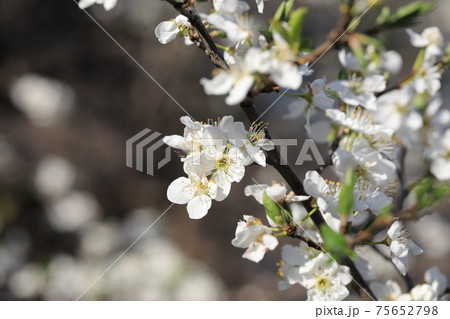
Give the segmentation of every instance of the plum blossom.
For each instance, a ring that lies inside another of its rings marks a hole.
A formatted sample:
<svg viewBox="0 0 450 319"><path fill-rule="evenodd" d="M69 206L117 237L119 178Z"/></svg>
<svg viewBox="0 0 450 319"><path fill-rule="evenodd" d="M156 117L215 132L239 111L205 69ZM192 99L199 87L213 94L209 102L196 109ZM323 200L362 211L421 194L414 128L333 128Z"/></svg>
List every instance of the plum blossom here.
<svg viewBox="0 0 450 319"><path fill-rule="evenodd" d="M255 72L264 73L268 73L270 69L270 57L267 51L263 51L256 48L250 48L247 52L244 58L236 58L236 64L231 65L229 70L221 70L211 79L202 78L200 82L203 86L206 94L211 95L218 95L229 94L225 101L228 105L234 105L243 101L252 87L255 81Z"/></svg>
<svg viewBox="0 0 450 319"><path fill-rule="evenodd" d="M255 162L263 166L267 163L263 150L273 149L273 143L264 138L264 133L262 128L247 132L242 122L235 122L233 116L226 116L216 121L211 120L206 123L195 121L186 115L180 118L185 127L183 136L177 135L166 136L162 139L166 144L174 148L180 149L187 154L182 160L184 170L189 178L181 177L173 182L169 187L167 194L169 200L178 204L188 204L187 209L190 217L196 219L204 217L207 213L213 199L219 202L229 195L232 182L240 182L245 173L245 166Z"/></svg>
<svg viewBox="0 0 450 319"><path fill-rule="evenodd" d="M247 132L242 122L236 122L229 126L228 135L230 139L246 158L244 161L244 165L248 165L254 162L261 166L266 167L266 157L264 151L269 151L274 149L274 145L273 142L265 138L265 130L267 129L267 125L262 122L252 124Z"/></svg>
<svg viewBox="0 0 450 319"><path fill-rule="evenodd" d="M441 79L442 75L438 65L429 67L425 66L416 72L416 75L412 83L413 86L417 93L422 94L427 94L432 97L435 96L441 87Z"/></svg>
<svg viewBox="0 0 450 319"><path fill-rule="evenodd" d="M299 283L302 278L301 275L310 271L314 268L318 259L316 258L324 253L310 247L302 241L298 246L294 246L287 244L282 247L281 254L282 259L279 264L280 266L278 273L283 278L279 283L279 290L286 290L292 285ZM310 231L309 233L314 239L321 238L315 231Z"/></svg>
<svg viewBox="0 0 450 319"><path fill-rule="evenodd" d="M187 204L187 209L190 219L199 219L205 216L210 208L212 203L212 199L215 199L219 201L225 198L218 198L217 186L215 182L207 179L205 175L201 176L190 173L189 178L184 177L180 177L170 184L167 190L167 196L170 201L177 204Z"/></svg>
<svg viewBox="0 0 450 319"><path fill-rule="evenodd" d="M305 97L309 103L307 107L306 116L306 121L305 128L309 135L313 134L312 133L312 127L311 129L310 119L313 114L315 107L322 110L326 110L332 108L335 101L327 95L326 91L326 87L323 79L317 79L308 85L309 91Z"/></svg>
<svg viewBox="0 0 450 319"><path fill-rule="evenodd" d="M295 202L304 201L310 198L307 196L295 195L292 191L287 194L287 190L285 186L277 183L272 184L274 185L269 186L265 184L252 185L246 186L244 192L246 196L252 196L261 204L263 204L263 197L264 191L268 197L274 201L280 203L284 201L289 202Z"/></svg>
<svg viewBox="0 0 450 319"><path fill-rule="evenodd" d="M371 282L369 286L379 301L408 301L412 299L409 294L402 293L401 288L398 283L390 279L383 284L378 282Z"/></svg>
<svg viewBox="0 0 450 319"><path fill-rule="evenodd" d="M440 272L438 267L433 267L428 269L425 273L425 283L417 285L410 291L410 295L413 301L437 301L444 292L446 290L448 281L446 276Z"/></svg>
<svg viewBox="0 0 450 319"><path fill-rule="evenodd" d="M401 222L397 220L391 226L388 231L388 236L390 240L390 253L392 261L402 275L406 275L408 268L407 256L410 250L415 256L420 254L424 251L419 247L409 238L409 234L405 226Z"/></svg>
<svg viewBox="0 0 450 319"><path fill-rule="evenodd" d="M106 11L108 11L112 9L116 6L117 2L117 0L80 0L78 3L79 7L84 10L85 9L95 4L103 4L104 7Z"/></svg>
<svg viewBox="0 0 450 319"><path fill-rule="evenodd" d="M342 101L353 106L361 106L369 110L376 110L376 98L375 93L383 91L386 87L386 82L382 75L371 75L363 78L353 73L348 80L342 80L334 81L328 84L329 89L337 92Z"/></svg>
<svg viewBox="0 0 450 319"><path fill-rule="evenodd" d="M341 186L339 182L326 181L315 171L308 171L305 176L304 183L304 187L307 194L317 199L317 203L319 208L323 213L328 212L337 215L338 200L340 192Z"/></svg>
<svg viewBox="0 0 450 319"><path fill-rule="evenodd" d="M430 159L431 163L430 172L439 180L450 180L450 129L447 129L442 136L439 132L434 132L429 139L430 145L426 150L426 156Z"/></svg>
<svg viewBox="0 0 450 319"><path fill-rule="evenodd" d="M229 194L232 182L239 182L243 177L245 173L245 168L242 155L235 147L229 148L226 145L220 146L208 147L205 151L189 156L183 159L185 172L189 173L194 172L198 174L207 174L210 179L215 181L219 188L217 192L225 197Z"/></svg>
<svg viewBox="0 0 450 319"><path fill-rule="evenodd" d="M244 1L236 0L225 0L217 1L217 0L213 2L214 7L217 12L209 14L206 18L206 21L216 28L225 32L227 39L231 41L233 45L238 47L251 38L252 34L252 31L248 16L246 12L250 9L249 5Z"/></svg>
<svg viewBox="0 0 450 319"><path fill-rule="evenodd" d="M309 74L309 70L306 65L299 66L296 64L297 58L292 51L289 45L278 32L273 32L273 38L274 42L272 47L270 49L271 65L270 74L275 83L282 87L295 90L299 88L303 81L303 76Z"/></svg>
<svg viewBox="0 0 450 319"><path fill-rule="evenodd" d="M278 244L277 238L272 235L272 230L268 227L262 224L261 220L249 215L244 215L243 217L244 221L239 221L236 230L235 237L232 241L232 245L239 248L245 248L246 250L242 256L243 257L257 263L262 260L265 254L269 250L274 250Z"/></svg>
<svg viewBox="0 0 450 319"><path fill-rule="evenodd" d="M425 48L425 56L424 60L426 65L430 66L436 62L436 57L442 54L443 38L442 34L438 27L428 27L423 30L421 34L419 34L410 29L406 29L406 31L410 37L411 44L416 47Z"/></svg>
<svg viewBox="0 0 450 319"><path fill-rule="evenodd" d="M349 268L346 266L341 266L334 262L330 264L328 263L329 257L325 253L317 258L316 262L312 270L306 273L301 274L300 283L303 286L307 289L307 300L318 301L338 301L343 300L350 294L346 286L353 280L349 274Z"/></svg>
<svg viewBox="0 0 450 319"><path fill-rule="evenodd" d="M185 38L189 39L188 30L192 27L187 17L182 15L178 15L174 20L170 21L164 21L159 24L158 25L155 30L155 34L159 42L163 44L167 44L176 38L181 32Z"/></svg>
<svg viewBox="0 0 450 319"><path fill-rule="evenodd" d="M338 172L344 175L350 167L355 171L356 175L369 183L381 188L383 191L395 186L397 179L396 167L394 163L386 158L379 152L370 148L365 148L363 143L362 147L358 145L363 140L357 140L351 151L348 151L340 148L333 153L332 158L333 164Z"/></svg>

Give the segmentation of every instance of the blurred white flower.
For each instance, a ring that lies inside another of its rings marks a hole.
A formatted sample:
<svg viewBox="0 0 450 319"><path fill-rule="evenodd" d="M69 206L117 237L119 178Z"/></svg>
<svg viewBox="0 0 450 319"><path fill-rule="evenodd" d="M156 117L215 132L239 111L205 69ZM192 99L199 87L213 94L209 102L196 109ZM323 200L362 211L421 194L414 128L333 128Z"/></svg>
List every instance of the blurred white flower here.
<svg viewBox="0 0 450 319"><path fill-rule="evenodd" d="M51 203L46 210L48 219L51 225L57 230L64 232L77 230L81 228L91 221L95 219L99 213L99 205L94 197L89 193L77 191L72 191L62 197Z"/></svg>
<svg viewBox="0 0 450 319"><path fill-rule="evenodd" d="M342 80L334 81L328 84L329 90L335 91L344 102L353 106L361 106L369 110L376 110L376 98L375 93L383 91L386 87L386 82L382 75L371 75L364 78L357 76L354 74L347 80Z"/></svg>
<svg viewBox="0 0 450 319"><path fill-rule="evenodd" d="M44 196L50 198L57 198L68 192L75 182L76 174L74 167L65 159L57 156L47 156L40 161L35 176L35 186L38 192Z"/></svg>
<svg viewBox="0 0 450 319"><path fill-rule="evenodd" d="M24 299L30 299L35 297L39 295L42 291L44 287L46 280L46 275L44 269L32 264L28 264L23 267L19 270L13 274L9 280L9 287L14 295L19 298Z"/></svg>
<svg viewBox="0 0 450 319"><path fill-rule="evenodd" d="M32 123L38 126L47 126L57 122L67 116L68 113L72 107L75 95L72 89L68 86L58 81L46 78L39 75L31 74L25 74L13 82L10 92L11 99L18 108L29 118Z"/></svg>
<svg viewBox="0 0 450 319"><path fill-rule="evenodd" d="M390 279L384 284L377 282L371 282L369 286L379 301L408 301L412 298L407 294L402 293L401 287L398 284L398 283Z"/></svg>
<svg viewBox="0 0 450 319"><path fill-rule="evenodd" d="M436 57L442 54L443 38L442 34L438 27L428 27L423 30L421 34L419 34L410 29L406 29L406 31L410 37L411 44L416 47L422 48L425 47L425 64L430 66L436 62Z"/></svg>
<svg viewBox="0 0 450 319"><path fill-rule="evenodd" d="M85 227L81 232L80 237L80 252L82 256L91 257L101 257L106 256L119 246L122 236L119 228L116 224L109 222L92 222Z"/></svg>
<svg viewBox="0 0 450 319"><path fill-rule="evenodd" d="M103 4L104 7L106 11L108 11L112 9L116 6L117 2L117 0L80 0L78 3L79 7L84 10L85 9L95 4Z"/></svg>
<svg viewBox="0 0 450 319"><path fill-rule="evenodd" d="M438 267L433 267L426 270L424 278L426 283L419 284L414 287L410 292L411 300L418 301L437 301L447 288L448 281L446 276L440 272Z"/></svg>

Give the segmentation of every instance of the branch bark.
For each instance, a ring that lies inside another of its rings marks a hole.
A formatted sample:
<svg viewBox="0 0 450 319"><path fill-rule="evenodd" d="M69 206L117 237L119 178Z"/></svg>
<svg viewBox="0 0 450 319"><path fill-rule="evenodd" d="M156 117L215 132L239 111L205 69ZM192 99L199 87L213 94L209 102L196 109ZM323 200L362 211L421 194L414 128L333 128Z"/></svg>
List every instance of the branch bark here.
<svg viewBox="0 0 450 319"><path fill-rule="evenodd" d="M341 43L339 42L345 42L345 39L341 38L346 31L351 21L352 16L351 13L351 9L354 4L354 0L348 0L345 6L344 11L336 25L330 32L327 37L327 40L321 44L311 52L307 55L301 58L301 61L307 62L311 63L315 61L328 51L332 47Z"/></svg>
<svg viewBox="0 0 450 319"><path fill-rule="evenodd" d="M201 48L202 48L211 61L213 62L215 66L224 69L228 69L228 66L224 59L222 54L215 44L212 38L207 30L194 6L190 0L184 0L181 2L174 0L165 0L169 3L181 14L187 17L193 28L197 31L199 38L203 44L203 46L196 45Z"/></svg>

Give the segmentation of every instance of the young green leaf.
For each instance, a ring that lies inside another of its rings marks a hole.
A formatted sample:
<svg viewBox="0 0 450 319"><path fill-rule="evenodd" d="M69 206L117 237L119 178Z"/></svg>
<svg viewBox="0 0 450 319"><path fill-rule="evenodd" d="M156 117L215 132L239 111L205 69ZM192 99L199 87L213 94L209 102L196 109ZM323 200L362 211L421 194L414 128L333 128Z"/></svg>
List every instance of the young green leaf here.
<svg viewBox="0 0 450 319"><path fill-rule="evenodd" d="M265 208L266 213L269 217L273 221L278 225L282 226L285 224L283 219L280 205L274 201L267 195L265 191L264 191L262 196L263 200L263 204Z"/></svg>
<svg viewBox="0 0 450 319"><path fill-rule="evenodd" d="M307 8L299 8L292 12L289 17L289 21L288 23L290 27L289 34L290 41L291 45L292 50L298 51L301 47L301 37L303 26L304 19L306 15L307 11Z"/></svg>
<svg viewBox="0 0 450 319"><path fill-rule="evenodd" d="M344 181L341 187L341 191L339 196L338 205L339 212L347 216L353 211L354 201L353 195L353 191L356 181L356 177L352 169L350 167L346 173Z"/></svg>
<svg viewBox="0 0 450 319"><path fill-rule="evenodd" d="M401 7L394 13L387 16L389 12L384 8L377 20L378 24L383 26L384 28L403 27L409 27L416 24L416 18L429 12L437 6L435 4L430 2L417 1Z"/></svg>
<svg viewBox="0 0 450 319"><path fill-rule="evenodd" d="M420 209L427 208L435 204L445 197L450 195L450 186L446 185L447 184L440 183L434 178L430 177L426 177L419 182L414 189L417 201Z"/></svg>
<svg viewBox="0 0 450 319"><path fill-rule="evenodd" d="M336 260L340 259L347 256L355 257L356 253L351 249L349 248L346 240L344 235L334 232L328 225L324 224L320 226L321 231L321 235L324 241L325 245L325 250Z"/></svg>

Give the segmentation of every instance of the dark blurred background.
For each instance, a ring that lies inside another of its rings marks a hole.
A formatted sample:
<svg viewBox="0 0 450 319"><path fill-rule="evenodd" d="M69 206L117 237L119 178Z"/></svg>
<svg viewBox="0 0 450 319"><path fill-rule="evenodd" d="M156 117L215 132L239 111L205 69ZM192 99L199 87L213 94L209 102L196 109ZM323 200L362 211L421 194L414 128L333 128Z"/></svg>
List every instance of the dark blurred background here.
<svg viewBox="0 0 450 319"><path fill-rule="evenodd" d="M243 250L231 246L237 221L245 214L263 215L262 207L243 195L245 185L254 184L252 177L260 183L282 180L272 168L248 167L244 181L233 185L230 197L222 202L214 202L209 214L201 220L189 220L185 206L173 206L99 281L94 281L171 205L166 198L166 190L171 181L185 174L175 152L171 162L151 176L125 166L125 141L145 128L167 135L182 134L183 126L178 120L184 113L89 17L71 0L0 0L0 300L75 300L93 283L82 299L115 300L300 300L305 298L305 290L297 285L282 293L277 290L276 264L280 257L280 250L269 253L259 265L241 258ZM165 1L119 0L117 7L108 13L99 4L87 10L195 119L202 120L230 114L247 123L239 108L225 105L223 97L207 97L198 81L202 77L210 77L212 66L204 54L194 47L185 47L181 38L162 46L153 34L158 23L175 17L175 12ZM411 275L419 282L428 266L436 265L449 276L448 212L445 206L441 212L419 222L416 227L419 233L431 226L436 232L419 235L416 241L427 252L411 261ZM337 0L315 1L295 1L309 7L304 33L318 45L338 19ZM265 117L275 138L295 138L304 136L304 119L282 120L289 100L283 98ZM398 50L405 59L401 75L406 75L418 49L411 47L405 31L393 31L387 38L388 48ZM449 1L437 1L439 8L424 18L416 31L432 25L440 26L446 40L450 39ZM332 51L313 67L312 79L325 75L330 80L335 79L339 68L336 52ZM279 1L266 2L265 15L257 15L253 1L249 1L255 18L256 29L263 29ZM392 268L372 269L381 281L397 275ZM258 107L262 112L277 95L258 97ZM448 86L449 76L444 76L443 99L450 97ZM314 163L296 168L301 178ZM369 26L375 15L370 11L361 24ZM386 1L396 7L410 1Z"/></svg>

